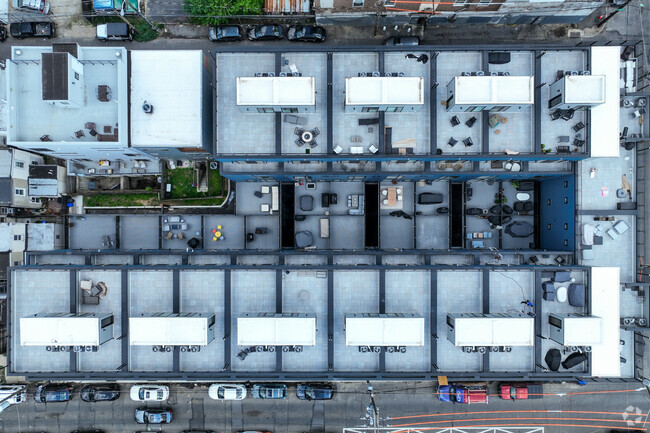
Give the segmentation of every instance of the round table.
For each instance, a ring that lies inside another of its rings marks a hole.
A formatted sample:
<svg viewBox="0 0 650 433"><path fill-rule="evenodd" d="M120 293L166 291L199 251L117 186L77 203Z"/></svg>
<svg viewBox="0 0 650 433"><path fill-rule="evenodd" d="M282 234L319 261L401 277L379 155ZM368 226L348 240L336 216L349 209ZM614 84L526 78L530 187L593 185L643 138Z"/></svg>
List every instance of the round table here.
<svg viewBox="0 0 650 433"><path fill-rule="evenodd" d="M303 142L308 143L312 141L314 137L313 136L312 132L308 131L304 131L301 135L301 138Z"/></svg>

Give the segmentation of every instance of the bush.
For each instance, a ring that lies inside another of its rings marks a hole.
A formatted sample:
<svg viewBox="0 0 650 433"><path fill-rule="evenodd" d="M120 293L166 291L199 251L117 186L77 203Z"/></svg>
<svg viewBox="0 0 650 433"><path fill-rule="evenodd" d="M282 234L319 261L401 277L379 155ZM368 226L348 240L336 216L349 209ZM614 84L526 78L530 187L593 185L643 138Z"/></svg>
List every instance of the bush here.
<svg viewBox="0 0 650 433"><path fill-rule="evenodd" d="M225 17L235 15L258 15L262 13L264 4L264 0L185 0L184 5L186 11L192 18L192 22L205 25L216 24L220 24L226 22L227 18L216 18L219 17Z"/></svg>
<svg viewBox="0 0 650 433"><path fill-rule="evenodd" d="M149 24L145 20L138 18L140 19L132 19L130 20L136 30L136 32L134 36L134 40L138 42L145 42L150 41L155 39L159 36L159 32L153 30ZM158 25L159 30L163 28L162 25Z"/></svg>

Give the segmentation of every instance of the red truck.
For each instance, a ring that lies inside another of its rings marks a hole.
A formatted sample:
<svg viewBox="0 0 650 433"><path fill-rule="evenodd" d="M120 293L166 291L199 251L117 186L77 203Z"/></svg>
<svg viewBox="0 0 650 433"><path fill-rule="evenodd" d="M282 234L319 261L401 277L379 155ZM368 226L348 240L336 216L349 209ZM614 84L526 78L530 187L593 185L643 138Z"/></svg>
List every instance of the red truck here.
<svg viewBox="0 0 650 433"><path fill-rule="evenodd" d="M499 391L500 399L510 400L539 399L543 397L543 388L541 384L536 384L514 383L510 384L506 383L507 384L500 384Z"/></svg>

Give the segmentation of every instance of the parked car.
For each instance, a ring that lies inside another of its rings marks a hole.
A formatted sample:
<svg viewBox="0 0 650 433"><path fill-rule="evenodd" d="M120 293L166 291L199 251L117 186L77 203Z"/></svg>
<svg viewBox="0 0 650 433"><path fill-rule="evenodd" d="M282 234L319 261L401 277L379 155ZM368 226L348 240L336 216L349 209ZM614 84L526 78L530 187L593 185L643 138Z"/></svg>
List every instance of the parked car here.
<svg viewBox="0 0 650 433"><path fill-rule="evenodd" d="M0 42L4 42L6 40L7 36L7 30L5 26L4 25L0 25Z"/></svg>
<svg viewBox="0 0 650 433"><path fill-rule="evenodd" d="M466 404L483 403L488 403L488 393L486 385L464 385L453 383L449 385L439 385L437 389L437 394L440 401Z"/></svg>
<svg viewBox="0 0 650 433"><path fill-rule="evenodd" d="M131 28L125 23L108 23L106 24L101 24L96 27L96 38L101 41L133 41L133 32Z"/></svg>
<svg viewBox="0 0 650 433"><path fill-rule="evenodd" d="M252 396L259 399L282 399L286 398L287 394L287 386L283 384L275 383L261 383L259 384L254 384L251 390Z"/></svg>
<svg viewBox="0 0 650 433"><path fill-rule="evenodd" d="M305 400L328 400L332 399L334 395L334 391L332 385L328 384L316 383L311 384L299 384L296 389L296 395L298 399Z"/></svg>
<svg viewBox="0 0 650 433"><path fill-rule="evenodd" d="M18 9L22 9L36 11L44 14L48 14L50 10L50 5L48 1L44 0L12 0L12 6Z"/></svg>
<svg viewBox="0 0 650 433"><path fill-rule="evenodd" d="M543 386L540 384L531 384L516 383L512 384L500 384L499 389L499 394L501 399L510 400L537 399L541 399L543 396Z"/></svg>
<svg viewBox="0 0 650 433"><path fill-rule="evenodd" d="M237 25L223 25L219 26L213 26L209 28L208 37L210 41L217 42L238 42L242 41L244 37L243 32L241 27Z"/></svg>
<svg viewBox="0 0 650 433"><path fill-rule="evenodd" d="M28 37L40 37L49 39L55 36L55 28L54 23L48 22L19 22L10 24L10 33L13 38L22 39Z"/></svg>
<svg viewBox="0 0 650 433"><path fill-rule="evenodd" d="M136 423L143 424L167 424L172 422L173 415L172 414L172 410L168 408L145 408L137 408L134 415Z"/></svg>
<svg viewBox="0 0 650 433"><path fill-rule="evenodd" d="M0 385L0 412L4 411L7 408L14 404L19 404L25 401L27 397L26 392L26 385Z"/></svg>
<svg viewBox="0 0 650 433"><path fill-rule="evenodd" d="M80 394L81 400L88 402L111 401L117 400L120 395L120 389L119 385L115 384L102 384L100 385L91 385L85 386L81 389Z"/></svg>
<svg viewBox="0 0 650 433"><path fill-rule="evenodd" d="M326 31L324 27L318 26L303 26L299 25L289 27L287 33L287 39L290 41L315 42L324 42L326 38Z"/></svg>
<svg viewBox="0 0 650 433"><path fill-rule="evenodd" d="M257 26L252 26L247 29L247 35L248 39L252 41L263 40L279 40L283 39L284 35L284 28L279 25L255 25Z"/></svg>
<svg viewBox="0 0 650 433"><path fill-rule="evenodd" d="M247 395L247 391L245 386L237 384L214 384L209 387L208 394L210 398L217 400L243 400Z"/></svg>
<svg viewBox="0 0 650 433"><path fill-rule="evenodd" d="M166 401L169 397L169 387L161 385L133 385L130 390L130 396L132 400L137 401Z"/></svg>
<svg viewBox="0 0 650 433"><path fill-rule="evenodd" d="M420 39L416 36L396 36L394 37L390 37L385 40L384 44L388 46L416 46L420 44Z"/></svg>
<svg viewBox="0 0 650 433"><path fill-rule="evenodd" d="M40 385L37 389L34 395L35 401L40 403L57 402L65 402L71 400L73 396L71 388L66 385L50 384L45 385Z"/></svg>

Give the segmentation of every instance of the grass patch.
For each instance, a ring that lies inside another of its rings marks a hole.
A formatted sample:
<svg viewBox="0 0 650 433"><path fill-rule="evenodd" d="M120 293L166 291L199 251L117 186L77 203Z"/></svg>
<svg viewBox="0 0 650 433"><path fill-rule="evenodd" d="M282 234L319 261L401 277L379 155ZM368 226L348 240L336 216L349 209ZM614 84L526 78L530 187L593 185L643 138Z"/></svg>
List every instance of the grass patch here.
<svg viewBox="0 0 650 433"><path fill-rule="evenodd" d="M171 183L172 187L170 199L200 198L207 197L214 197L222 194L222 179L218 170L209 170L208 179L208 193L199 193L193 185L194 179L194 168L189 167L185 168L178 168L167 171L167 183ZM198 202L204 202L202 199Z"/></svg>
<svg viewBox="0 0 650 433"><path fill-rule="evenodd" d="M90 207L120 207L143 206L158 206L160 203L157 193L142 193L138 194L101 194L84 197L84 205Z"/></svg>
<svg viewBox="0 0 650 433"><path fill-rule="evenodd" d="M129 20L135 28L136 32L134 36L134 40L138 42L145 42L150 41L155 39L159 36L159 32L152 29L150 25L143 19L139 18L129 18ZM161 24L157 24L156 27L161 30L165 27Z"/></svg>
<svg viewBox="0 0 650 433"><path fill-rule="evenodd" d="M202 0L184 0L184 6L185 10L191 18L191 22L195 24L207 25L222 24L229 22L229 16L238 15L261 15L264 5L264 0L212 0L208 1Z"/></svg>
<svg viewBox="0 0 650 433"><path fill-rule="evenodd" d="M218 198L196 199L190 199L184 200L178 205L183 206L217 206L222 204L225 198L217 197Z"/></svg>

